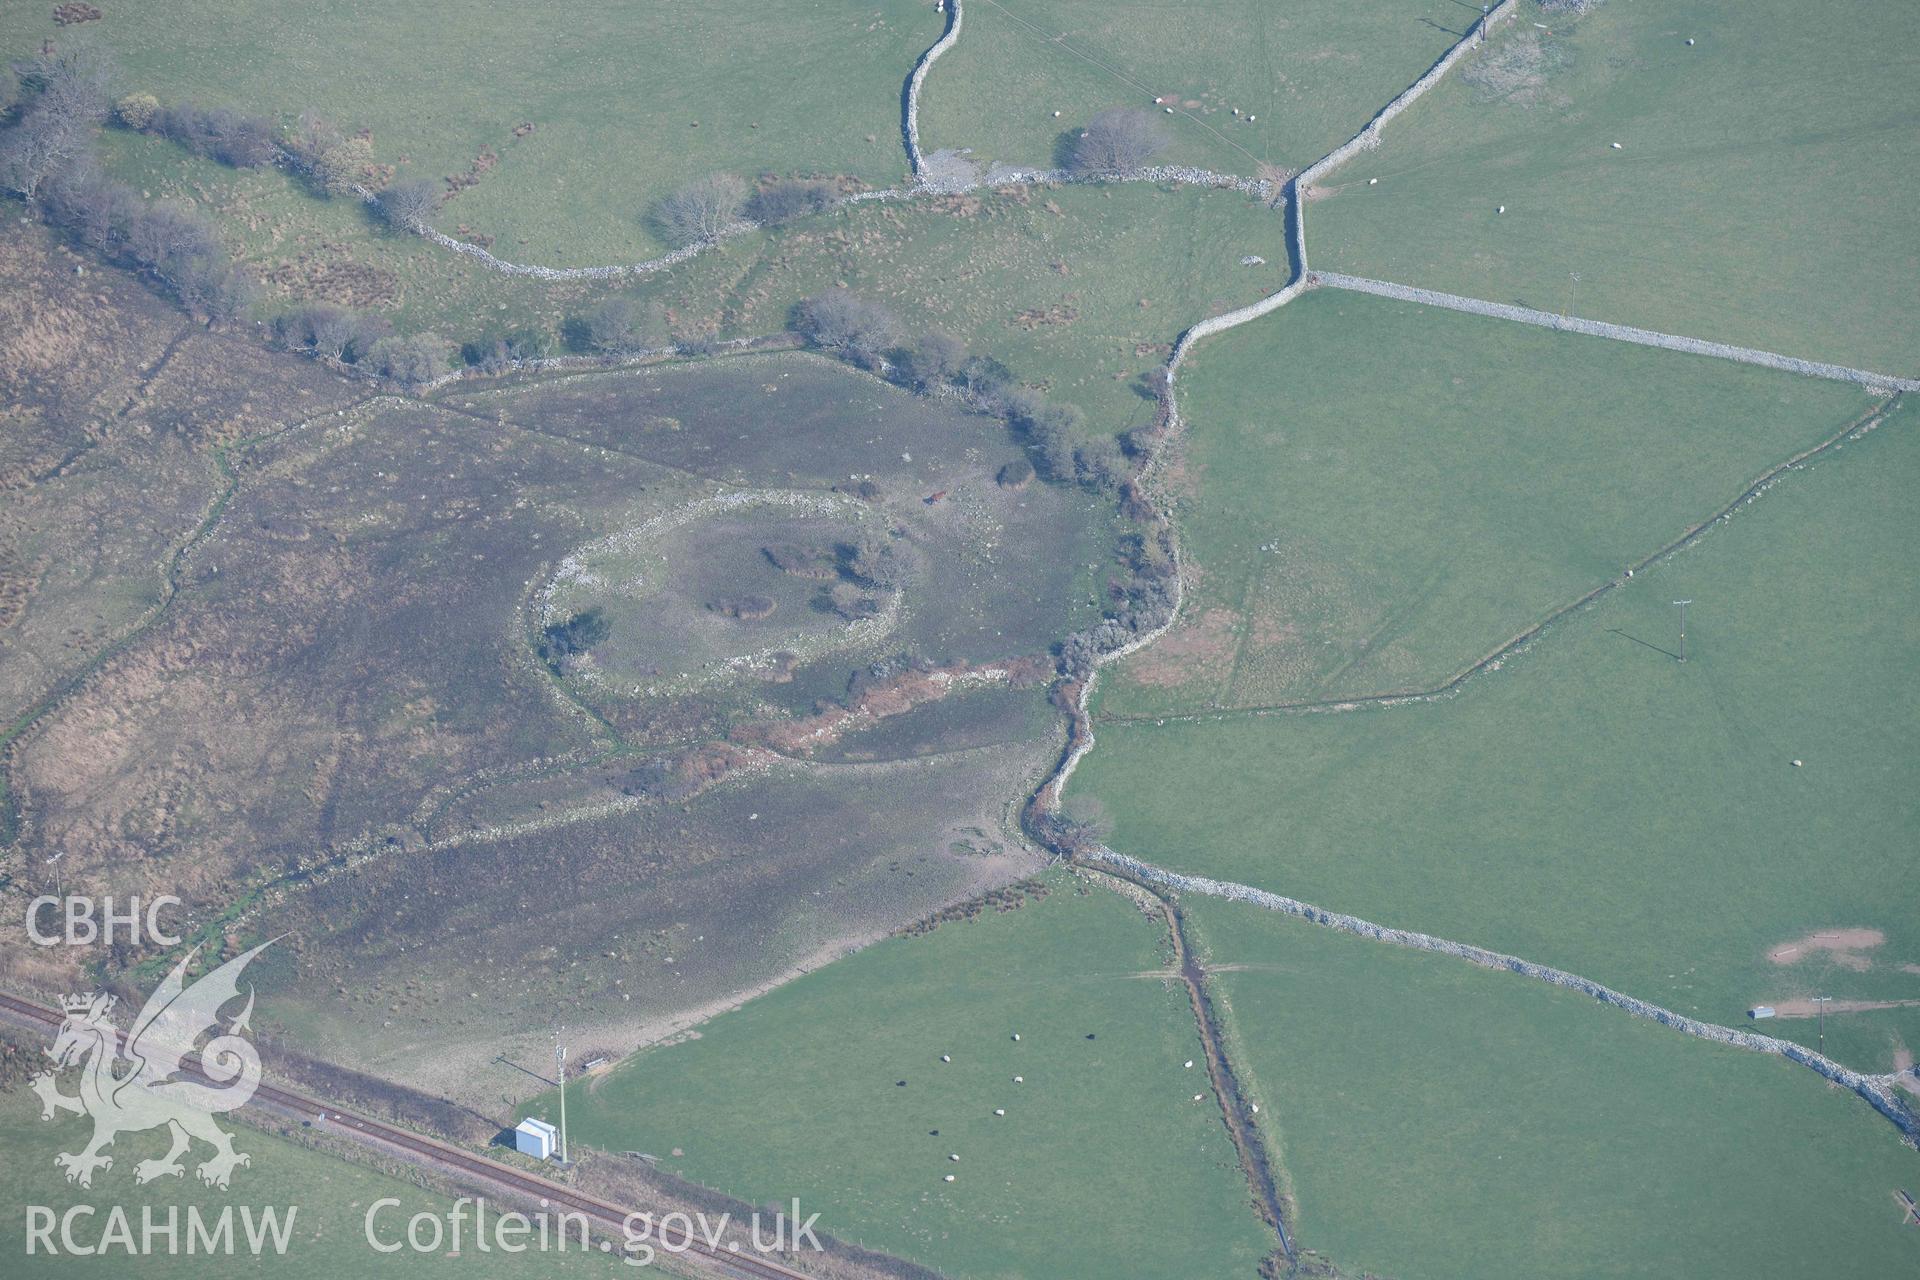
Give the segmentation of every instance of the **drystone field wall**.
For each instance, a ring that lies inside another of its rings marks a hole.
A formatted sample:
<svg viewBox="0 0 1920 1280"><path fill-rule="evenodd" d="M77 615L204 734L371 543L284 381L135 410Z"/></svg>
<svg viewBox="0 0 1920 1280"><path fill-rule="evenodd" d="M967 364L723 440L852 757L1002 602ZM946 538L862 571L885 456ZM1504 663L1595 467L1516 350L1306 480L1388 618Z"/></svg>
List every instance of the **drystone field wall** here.
<svg viewBox="0 0 1920 1280"><path fill-rule="evenodd" d="M1297 273L1304 274L1307 269L1304 226L1305 218L1305 194L1314 182L1360 152L1378 147L1383 127L1435 87L1458 62L1483 42L1494 24L1512 15L1517 0L1501 0L1469 29L1467 34L1443 55L1416 81L1379 111L1360 132L1297 175L1292 182L1293 245L1295 252Z"/></svg>
<svg viewBox="0 0 1920 1280"><path fill-rule="evenodd" d="M937 41L925 51L915 65L907 83L904 117L904 132L911 172L917 180L924 175L924 160L919 137L919 103L924 82L934 63L957 43L963 19L961 0L946 0L948 15L947 29Z"/></svg>
<svg viewBox="0 0 1920 1280"><path fill-rule="evenodd" d="M690 260L706 247L707 242L696 242L651 260L630 264L560 268L510 262L497 257L481 246L457 239L423 224L417 231L423 237L443 247L475 259L488 268L509 275L529 277L547 281L602 280L649 274ZM753 229L753 224L740 221L724 230L722 235L734 235Z"/></svg>
<svg viewBox="0 0 1920 1280"><path fill-rule="evenodd" d="M1850 382L1883 393L1920 390L1920 380L1911 379L1699 339L1443 293L1427 289L1328 272L1311 273L1309 283L1582 334L1757 365L1806 376Z"/></svg>
<svg viewBox="0 0 1920 1280"><path fill-rule="evenodd" d="M1312 923L1376 941L1446 955L1577 991L1629 1013L1699 1038L1748 1050L1784 1057L1863 1097L1912 1141L1920 1143L1920 1119L1908 1108L1885 1078L1860 1074L1798 1043L1698 1021L1568 972L1502 953L1417 932L1392 928L1318 907L1250 886L1175 873L1103 847L1082 855L1088 861L1171 890L1242 902L1301 918Z"/></svg>
<svg viewBox="0 0 1920 1280"><path fill-rule="evenodd" d="M1078 183L1097 185L1124 182L1145 182L1237 190L1271 202L1276 194L1274 184L1268 180L1223 173L1192 166L1149 166L1121 173L1083 176L1062 168L1035 168L995 162L974 186L994 187Z"/></svg>

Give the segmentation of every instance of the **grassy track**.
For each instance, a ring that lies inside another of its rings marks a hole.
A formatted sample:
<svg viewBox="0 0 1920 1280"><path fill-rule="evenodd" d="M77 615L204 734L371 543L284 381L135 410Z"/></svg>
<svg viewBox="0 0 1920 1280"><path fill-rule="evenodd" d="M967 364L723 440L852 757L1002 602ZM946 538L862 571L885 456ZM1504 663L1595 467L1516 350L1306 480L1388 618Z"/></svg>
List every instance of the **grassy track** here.
<svg viewBox="0 0 1920 1280"><path fill-rule="evenodd" d="M1914 280L1920 273L1920 101L1911 90L1920 73L1908 10L1862 0L1810 7L1790 0L1673 0L1669 3L1607 3L1579 21L1541 15L1529 0L1490 46L1389 129L1384 145L1339 169L1310 215L1311 257L1317 266L1502 301L1577 314L1904 375L1920 372ZM1491 59L1517 88L1496 94L1485 82Z"/></svg>
<svg viewBox="0 0 1920 1280"><path fill-rule="evenodd" d="M1163 117L1173 139L1163 160L1249 174L1260 162L1300 169L1347 137L1453 44L1475 14L1452 0L1391 0L1363 5L1321 0L1276 5L1263 0L1231 0L1199 5L1150 0L966 0L963 34L929 76L922 105L922 138L928 148L971 147L977 157L1031 164L1052 162L1058 137L1108 106L1153 108L1152 98L1164 96L1181 113Z"/></svg>
<svg viewBox="0 0 1920 1280"><path fill-rule="evenodd" d="M1183 987L1150 974L1168 964L1165 933L1124 898L1056 877L1052 896L1013 912L942 926L930 936L888 941L704 1025L697 1039L641 1054L568 1100L572 1133L600 1147L657 1152L663 1166L758 1203L797 1195L837 1235L906 1256L956 1276L1247 1275L1272 1243L1260 1226L1202 1066L1181 1067L1202 1056Z"/></svg>
<svg viewBox="0 0 1920 1280"><path fill-rule="evenodd" d="M1686 1038L1569 993L1455 961L1351 938L1242 905L1188 899L1187 914L1213 963L1232 970L1215 974L1241 1071L1284 1150L1298 1195L1297 1240L1355 1274L1364 1271L1408 1279L1673 1275L1730 1280L1762 1275L1899 1275L1912 1271L1915 1243L1889 1193L1920 1176L1920 1159L1868 1108L1788 1063Z"/></svg>
<svg viewBox="0 0 1920 1280"><path fill-rule="evenodd" d="M401 1202L380 1212L375 1228L384 1244L404 1238L409 1218L425 1212L444 1222L453 1198L250 1128L235 1128L235 1147L251 1156L252 1164L236 1171L230 1191L205 1188L191 1172L207 1148L196 1146L184 1177L135 1186L133 1167L140 1159L161 1157L169 1146L163 1130L124 1136L112 1147L113 1169L97 1174L91 1190L71 1186L53 1162L56 1152L78 1150L86 1141L90 1123L69 1115L50 1125L39 1120L39 1101L23 1088L0 1093L0 1133L10 1154L0 1175L0 1194L11 1208L0 1220L0 1253L9 1259L10 1274L49 1277L138 1276L203 1280L268 1275L294 1280L386 1274L492 1277L605 1276L622 1272L617 1262L579 1251L576 1236L567 1252L510 1254L474 1251L469 1212L463 1250L380 1255L366 1241L364 1218L373 1201L392 1196ZM63 1214L74 1205L96 1206L95 1215L78 1219L74 1234L82 1245L99 1242L111 1206L123 1207L139 1242L144 1206L164 1225L169 1207L178 1210L180 1253L170 1257L163 1236L156 1236L157 1253L133 1258L117 1248L101 1257L26 1257L27 1206L35 1205ZM285 1255L255 1258L246 1251L238 1206L296 1211ZM186 1253L188 1208L191 1204L212 1224L224 1207L235 1206L236 1254L229 1257ZM490 1209L516 1208L495 1202Z"/></svg>
<svg viewBox="0 0 1920 1280"><path fill-rule="evenodd" d="M1106 713L1142 715L1400 692L1436 687L1556 608L1606 582L1731 501L1771 466L1829 437L1875 402L1860 390L1699 357L1683 356L1371 297L1316 291L1271 316L1203 344L1181 375L1182 405L1189 427L1180 522L1195 585L1179 629L1118 670L1102 697Z"/></svg>
<svg viewBox="0 0 1920 1280"><path fill-rule="evenodd" d="M1920 998L1920 924L1911 854L1916 811L1915 597L1906 562L1920 452L1909 409L1897 409L1888 425L1784 481L1694 546L1569 619L1451 700L1347 713L1108 725L1075 780L1077 790L1103 799L1116 824L1115 847L1175 868L1258 884L1321 905L1551 963L1711 1022L1738 1023L1749 1005L1820 994L1865 1001ZM1897 1038L1920 1045L1920 1015L1906 1007L1828 1019L1827 1050L1860 1069L1890 1070ZM1814 931L1859 926L1886 934L1860 972L1828 957L1775 966L1765 951ZM1675 662L1675 599L1690 598L1688 663ZM1769 1029L1811 1045L1813 1022L1780 1020Z"/></svg>
<svg viewBox="0 0 1920 1280"><path fill-rule="evenodd" d="M121 57L130 84L170 102L186 98L290 117L311 107L348 127L371 127L378 157L434 177L464 173L485 148L499 158L479 184L448 204L447 215L499 238L506 257L558 266L640 259L662 248L637 217L653 199L710 170L848 173L880 185L898 180L906 166L899 132L900 90L913 61L942 29L932 6L908 0L655 0L645 5L596 0L564 6L504 6L472 0L430 6L353 4L336 0L300 5L185 0L161 6L124 5L90 28ZM55 33L47 5L3 0L0 19L7 54L24 54Z"/></svg>

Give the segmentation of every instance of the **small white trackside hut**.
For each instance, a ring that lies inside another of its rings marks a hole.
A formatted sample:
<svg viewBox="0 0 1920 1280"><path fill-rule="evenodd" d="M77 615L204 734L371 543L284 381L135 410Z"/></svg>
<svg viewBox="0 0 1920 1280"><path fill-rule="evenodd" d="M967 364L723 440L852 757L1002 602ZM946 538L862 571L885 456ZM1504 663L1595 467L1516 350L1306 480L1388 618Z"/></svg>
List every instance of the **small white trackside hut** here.
<svg viewBox="0 0 1920 1280"><path fill-rule="evenodd" d="M541 1160L554 1159L557 1147L557 1129L549 1123L537 1119L529 1118L520 1122L514 1130L515 1148L519 1153L529 1155Z"/></svg>

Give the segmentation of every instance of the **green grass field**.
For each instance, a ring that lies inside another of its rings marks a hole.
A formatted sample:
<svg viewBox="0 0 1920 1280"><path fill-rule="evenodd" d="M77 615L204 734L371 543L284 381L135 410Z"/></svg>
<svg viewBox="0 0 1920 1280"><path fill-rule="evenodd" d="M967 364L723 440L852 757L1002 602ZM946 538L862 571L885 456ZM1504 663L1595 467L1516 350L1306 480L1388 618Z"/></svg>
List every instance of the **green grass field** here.
<svg viewBox="0 0 1920 1280"><path fill-rule="evenodd" d="M0 1094L0 1132L9 1154L0 1171L0 1195L10 1208L0 1218L0 1251L8 1275L43 1277L176 1277L203 1280L270 1275L290 1280L398 1274L491 1277L612 1276L624 1268L596 1253L581 1253L574 1235L568 1249L516 1255L475 1251L470 1233L463 1251L376 1253L366 1241L366 1214L377 1199L396 1198L401 1204L380 1210L373 1227L382 1244L404 1239L410 1217L424 1212L444 1221L454 1198L251 1128L227 1125L252 1163L235 1172L230 1190L207 1189L191 1171L208 1149L197 1146L184 1177L135 1186L133 1167L138 1160L163 1156L168 1145L163 1131L125 1136L113 1145L114 1167L98 1174L89 1190L70 1185L54 1162L56 1152L77 1150L86 1142L90 1123L68 1115L54 1124L40 1121L40 1101L22 1087ZM94 1217L76 1219L75 1236L82 1245L100 1242L111 1206L123 1207L139 1240L143 1207L151 1207L162 1224L170 1206L178 1209L181 1253L168 1255L164 1236L156 1236L157 1252L134 1258L117 1248L99 1257L27 1255L28 1206L38 1205L63 1216L73 1205L95 1206ZM245 1246L240 1207L294 1212L284 1256L270 1252L256 1259ZM234 1256L187 1255L187 1207L194 1206L209 1224L232 1205L237 1246ZM494 1200L489 1211L518 1208Z"/></svg>
<svg viewBox="0 0 1920 1280"><path fill-rule="evenodd" d="M909 329L940 328L1006 363L1020 379L1045 385L1050 395L1080 404L1100 431L1118 431L1150 420L1153 404L1142 394L1140 378L1163 363L1177 334L1201 318L1250 303L1285 284L1284 218L1240 192L1131 185L1101 188L1078 186L898 205L866 205L815 218L774 232L728 241L648 288L664 298L681 323L731 336L773 332L785 326L794 302L843 284L894 309ZM1248 255L1265 257L1266 265L1240 266Z"/></svg>
<svg viewBox="0 0 1920 1280"><path fill-rule="evenodd" d="M656 1152L662 1167L757 1203L796 1197L834 1234L962 1276L1246 1275L1270 1247L1202 1069L1182 1069L1201 1054L1184 988L1155 974L1169 963L1165 929L1118 895L1056 875L1051 896L1015 911L942 926L931 935L887 941L712 1021L690 1041L641 1053L568 1099L572 1134L603 1149Z"/></svg>
<svg viewBox="0 0 1920 1280"><path fill-rule="evenodd" d="M652 256L663 247L639 217L654 199L709 171L823 172L889 185L905 173L899 101L911 64L942 30L939 16L916 0L717 0L504 7L475 0L431 6L359 5L332 0L301 6L187 0L163 6L120 6L84 29L112 47L125 67L127 84L170 102L186 99L290 118L311 107L348 128L371 127L377 159L432 178L464 174L484 151L497 157L479 183L445 205L439 219L498 236L505 256L554 266L629 261ZM22 55L56 32L46 5L4 0L0 8L5 53Z"/></svg>
<svg viewBox="0 0 1920 1280"><path fill-rule="evenodd" d="M1667 3L1606 3L1578 22L1525 1L1491 47L1388 128L1384 144L1331 174L1309 216L1309 256L1317 266L1559 311L1571 300L1576 314L1911 376L1920 372L1920 307L1912 283L1920 271L1920 99L1912 90L1920 71L1907 9L1859 0L1811 7L1788 0L1673 0Z"/></svg>
<svg viewBox="0 0 1920 1280"><path fill-rule="evenodd" d="M1115 824L1114 847L1173 867L1261 885L1312 903L1549 962L1714 1023L1739 1023L1749 1005L1822 995L1866 1001L1920 1000L1920 883L1912 876L1919 696L1910 677L1920 653L1914 580L1908 569L1920 443L1908 408L1874 433L1784 480L1703 540L1553 628L1528 651L1470 683L1452 700L1330 714L1235 716L1198 722L1106 724L1073 789L1102 799ZM1905 1007L1828 1018L1828 1051L1863 1069L1891 1070L1897 1039L1920 1046L1920 1009ZM1859 955L1770 964L1767 949L1824 929L1879 929L1886 942ZM1691 599L1688 663L1677 663L1674 599ZM1813 1044L1814 1021L1779 1019L1768 1029Z"/></svg>
<svg viewBox="0 0 1920 1280"><path fill-rule="evenodd" d="M1735 1280L1759 1276L1890 1276L1912 1274L1920 1248L1890 1193L1920 1180L1920 1159L1865 1102L1782 1060L1694 1040L1563 990L1452 960L1352 938L1247 906L1188 898L1188 913L1212 964L1243 967L1214 975L1240 1072L1285 1155L1297 1198L1296 1243L1334 1259L1346 1274L1373 1273L1403 1279L1664 1276Z"/></svg>
<svg viewBox="0 0 1920 1280"><path fill-rule="evenodd" d="M911 329L943 328L1088 411L1102 430L1118 431L1151 417L1137 380L1162 362L1179 332L1200 318L1246 304L1280 287L1286 268L1283 218L1238 192L1077 187L896 205L864 204L726 241L691 262L627 287L668 305L676 332L750 337L782 330L795 302L843 283L894 308ZM112 170L154 197L193 203L213 213L224 243L266 287L259 314L271 315L301 301L326 301L378 311L404 332L432 330L456 341L531 325L558 338L564 321L620 287L595 280L551 283L496 273L418 237L383 233L356 202L315 198L278 171L238 172L187 155L165 142L110 129L102 146ZM502 242L494 248L508 258L525 258L524 247ZM1239 266L1248 254L1266 258L1266 266Z"/></svg>
<svg viewBox="0 0 1920 1280"><path fill-rule="evenodd" d="M265 318L303 302L326 302L378 312L403 332L433 330L459 342L483 332L537 326L556 332L566 316L609 290L607 284L589 281L552 283L498 273L421 238L384 232L357 200L319 198L277 168L239 172L191 155L163 140L110 128L101 134L101 154L107 169L154 199L191 205L209 214L224 246L263 288L256 313ZM522 246L495 245L509 258ZM459 221L449 218L445 229L453 233Z"/></svg>
<svg viewBox="0 0 1920 1280"><path fill-rule="evenodd" d="M922 142L926 148L973 148L975 158L1044 165L1053 163L1057 138L1110 106L1154 109L1157 96L1180 112L1163 118L1172 139L1161 160L1251 175L1261 163L1300 169L1346 139L1444 53L1477 14L1454 0L1390 0L1362 5L1321 0L1275 5L1262 0L1226 0L1201 6L1126 0L967 0L961 37L928 76L922 104Z"/></svg>
<svg viewBox="0 0 1920 1280"><path fill-rule="evenodd" d="M1265 319L1204 342L1180 375L1188 439L1176 491L1193 589L1178 629L1115 671L1101 698L1105 713L1135 715L1288 703L1436 688L1565 603L1608 581L1732 501L1770 467L1832 435L1875 403L1857 388L1367 296L1318 290Z"/></svg>

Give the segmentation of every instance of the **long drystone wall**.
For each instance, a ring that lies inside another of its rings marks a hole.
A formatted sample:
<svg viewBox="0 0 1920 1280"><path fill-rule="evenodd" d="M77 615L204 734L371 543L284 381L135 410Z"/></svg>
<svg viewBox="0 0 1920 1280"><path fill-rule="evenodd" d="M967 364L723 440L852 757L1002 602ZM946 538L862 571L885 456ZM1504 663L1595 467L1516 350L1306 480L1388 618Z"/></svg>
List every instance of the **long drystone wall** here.
<svg viewBox="0 0 1920 1280"><path fill-rule="evenodd" d="M1375 941L1456 957L1580 992L1622 1010L1698 1038L1787 1058L1862 1096L1912 1141L1920 1144L1920 1117L1908 1108L1885 1078L1863 1075L1797 1043L1695 1020L1571 973L1482 948L1416 932L1391 928L1242 884L1179 874L1103 847L1082 856L1085 860L1169 889L1247 903Z"/></svg>
<svg viewBox="0 0 1920 1280"><path fill-rule="evenodd" d="M1177 621L1185 605L1185 576L1179 546L1175 543L1174 598L1165 620L1158 627L1137 636L1124 645L1099 655L1095 669L1083 683L1076 701L1077 714L1084 730L1041 791L1048 811L1057 811L1064 797L1064 790L1080 762L1096 743L1091 727L1090 699L1101 668L1139 651L1161 638ZM1196 341L1268 314L1296 298L1309 287L1304 280L1296 280L1279 291L1245 307L1198 322L1180 334L1166 367L1167 435L1143 469L1139 480L1148 484L1164 462L1182 422L1178 406L1177 371Z"/></svg>
<svg viewBox="0 0 1920 1280"><path fill-rule="evenodd" d="M957 43L963 19L961 0L946 0L948 15L947 29L940 38L924 52L913 68L907 85L904 118L904 132L911 172L917 180L924 175L924 159L919 138L919 104L924 82L934 63Z"/></svg>
<svg viewBox="0 0 1920 1280"><path fill-rule="evenodd" d="M584 280L601 280L650 274L689 260L703 250L708 242L696 242L654 259L632 264L563 268L517 263L501 259L480 246L456 239L429 226L421 225L417 233L443 247L476 259L488 268L505 274L551 281ZM735 235L753 229L753 224L738 221L724 231L722 235Z"/></svg>
<svg viewBox="0 0 1920 1280"><path fill-rule="evenodd" d="M1436 86L1459 61L1484 41L1494 24L1512 15L1517 0L1501 0L1468 29L1467 34L1444 54L1417 80L1380 110L1359 133L1295 176L1291 183L1290 214L1296 273L1304 274L1308 269L1304 232L1306 193L1313 183L1358 153L1378 146L1383 127Z"/></svg>
<svg viewBox="0 0 1920 1280"><path fill-rule="evenodd" d="M1763 366L1801 375L1850 382L1884 393L1920 390L1920 380L1830 364L1694 338L1443 293L1427 289L1328 272L1311 273L1309 283L1524 323L1547 328Z"/></svg>

